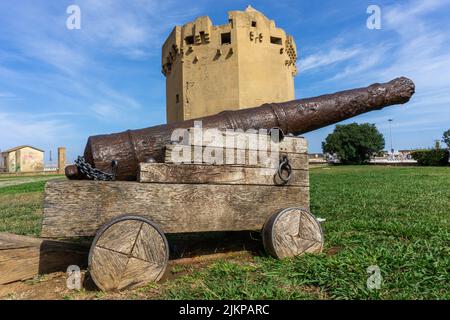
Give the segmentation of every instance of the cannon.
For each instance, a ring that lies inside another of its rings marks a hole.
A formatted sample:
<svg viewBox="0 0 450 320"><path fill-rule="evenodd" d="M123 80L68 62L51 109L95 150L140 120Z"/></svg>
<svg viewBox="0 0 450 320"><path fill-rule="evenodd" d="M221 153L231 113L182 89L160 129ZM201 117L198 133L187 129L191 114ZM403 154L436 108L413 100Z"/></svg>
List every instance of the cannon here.
<svg viewBox="0 0 450 320"><path fill-rule="evenodd" d="M120 133L89 137L83 157L66 169L67 180L48 182L45 189L44 210L41 238L61 238L94 237L89 254L88 264L91 277L101 290L121 290L141 286L151 281L158 281L163 275L169 260L169 248L166 234L226 231L259 231L266 252L276 258L296 257L303 254L320 252L325 241L320 221L309 211L309 179L307 145L306 139L296 136L366 112L409 101L414 92L414 83L406 78L398 78L387 83L311 98L276 104L266 104L255 108L225 112L204 118ZM213 128L222 138L222 143L195 138L196 132L205 133ZM261 157L262 145L271 145L271 161L251 161ZM248 130L279 128L272 132L283 133L275 142L272 135ZM185 128L182 145L173 140L173 131ZM216 161L224 158L224 154L241 155L240 161ZM223 145L230 138L247 141L244 145ZM183 155L195 155L174 161L181 147ZM198 155L211 154L215 161L206 160ZM249 143L257 135L258 144ZM202 121L202 129L196 126L197 121Z"/></svg>
<svg viewBox="0 0 450 320"><path fill-rule="evenodd" d="M374 84L365 88L356 89L310 98L281 103L266 104L259 107L234 111L227 111L211 116L167 125L163 125L137 130L130 130L120 133L89 137L83 156L87 163L101 171L106 171L110 169L112 161L118 161L114 179L121 180L136 180L139 163L151 161L163 162L165 146L170 143L171 133L178 128L188 128L194 126L195 121L202 121L202 126L206 128L231 129L239 129L243 130L264 128L269 129L276 127L280 128L285 134L301 134L374 110L378 110L391 105L406 103L414 93L415 87L413 82L409 78L401 77L384 84ZM81 179L87 177L75 166L68 166L65 173L69 179Z"/></svg>

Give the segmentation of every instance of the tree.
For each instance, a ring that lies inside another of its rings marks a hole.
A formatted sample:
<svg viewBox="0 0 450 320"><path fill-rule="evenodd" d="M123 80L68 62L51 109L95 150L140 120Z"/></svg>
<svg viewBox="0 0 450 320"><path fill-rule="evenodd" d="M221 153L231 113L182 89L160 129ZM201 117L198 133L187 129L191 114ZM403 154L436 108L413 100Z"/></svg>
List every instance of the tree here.
<svg viewBox="0 0 450 320"><path fill-rule="evenodd" d="M379 132L374 124L365 123L363 124L352 123L347 125L336 125L334 132L327 136L326 140L322 144L323 152L337 155L341 163L346 164L361 164L369 161L373 154L382 151L385 145L385 141L383 135Z"/></svg>
<svg viewBox="0 0 450 320"><path fill-rule="evenodd" d="M450 129L448 130L445 132L444 131L443 138L443 142L448 146L446 147L450 148Z"/></svg>

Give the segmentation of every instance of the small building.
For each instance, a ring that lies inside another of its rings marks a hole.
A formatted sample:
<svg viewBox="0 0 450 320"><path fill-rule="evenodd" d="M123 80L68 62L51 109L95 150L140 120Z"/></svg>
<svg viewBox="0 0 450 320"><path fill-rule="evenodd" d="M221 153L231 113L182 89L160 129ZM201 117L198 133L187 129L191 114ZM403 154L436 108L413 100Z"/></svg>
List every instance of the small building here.
<svg viewBox="0 0 450 320"><path fill-rule="evenodd" d="M321 153L310 153L312 154L308 154L309 163L311 164L318 163L327 163L325 155Z"/></svg>
<svg viewBox="0 0 450 320"><path fill-rule="evenodd" d="M32 172L38 172L44 170L44 151L40 149L30 146L25 145L9 149L5 151L1 152L1 156L2 160L0 163L3 163L3 167L2 171L7 173Z"/></svg>
<svg viewBox="0 0 450 320"><path fill-rule="evenodd" d="M254 107L267 103L283 102L295 99L294 77L297 73L297 50L293 37L285 33L283 29L276 27L275 22L249 6L245 11L232 11L228 13L228 24L215 26L208 16L198 17L195 21L175 27L165 42L162 49L162 71L166 78L166 94L167 122L171 123L216 114L225 110L234 110Z"/></svg>

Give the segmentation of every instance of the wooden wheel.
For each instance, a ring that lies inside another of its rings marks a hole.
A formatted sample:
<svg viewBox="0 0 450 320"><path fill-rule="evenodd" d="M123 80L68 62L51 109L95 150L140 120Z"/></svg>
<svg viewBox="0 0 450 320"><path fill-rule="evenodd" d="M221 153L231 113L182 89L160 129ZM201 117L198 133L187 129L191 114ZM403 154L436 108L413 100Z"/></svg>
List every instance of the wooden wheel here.
<svg viewBox="0 0 450 320"><path fill-rule="evenodd" d="M168 260L169 253L167 240L162 231L153 223L147 219L135 216L124 216L113 220L102 227L98 232L91 247L89 255L89 268L92 279L99 288L104 291L115 291L139 287L153 281L158 281L164 273Z"/></svg>
<svg viewBox="0 0 450 320"><path fill-rule="evenodd" d="M324 239L321 227L319 223L309 211L301 208L289 208L278 211L269 217L263 228L263 242L267 253L276 258L280 259L297 256L306 253L317 253L322 251Z"/></svg>

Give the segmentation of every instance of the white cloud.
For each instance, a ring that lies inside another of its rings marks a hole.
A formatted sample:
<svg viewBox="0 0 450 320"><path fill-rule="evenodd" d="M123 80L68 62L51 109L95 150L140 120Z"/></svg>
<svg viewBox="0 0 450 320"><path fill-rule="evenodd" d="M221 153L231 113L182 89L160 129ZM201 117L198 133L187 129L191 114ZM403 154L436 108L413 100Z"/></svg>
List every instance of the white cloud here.
<svg viewBox="0 0 450 320"><path fill-rule="evenodd" d="M40 37L39 41L25 40L22 44L25 53L31 58L35 58L48 65L52 66L69 75L77 76L81 70L85 69L89 64L89 58L83 53L67 44L57 40L46 39L45 37Z"/></svg>
<svg viewBox="0 0 450 320"><path fill-rule="evenodd" d="M415 29L423 32L426 28L424 24L423 17L424 16L450 4L450 0L428 0L426 1L416 0L414 1L404 2L387 7L387 11L383 9L383 16L387 27L391 29L395 29L399 32L414 36L415 32L411 32Z"/></svg>
<svg viewBox="0 0 450 320"><path fill-rule="evenodd" d="M342 79L346 79L352 76L358 75L359 76L363 75L371 69L379 64L383 60L386 55L389 48L387 44L386 46L380 46L375 50L361 50L359 55L354 60L349 62L347 66L341 71L331 78L326 81L333 81Z"/></svg>
<svg viewBox="0 0 450 320"><path fill-rule="evenodd" d="M103 119L117 118L117 113L115 108L109 105L96 103L91 108L91 109L98 118L102 120Z"/></svg>
<svg viewBox="0 0 450 320"><path fill-rule="evenodd" d="M402 75L411 76L419 89L434 89L450 85L450 72L443 72L450 69L450 28L439 28L432 19L428 19L428 15L448 7L450 0L430 0L428 1L407 1L391 6L382 6L383 31L386 36L382 42L367 39L367 34L352 33L347 31L322 46L331 48L325 52L321 51L308 56L300 62L300 72L311 69L323 66L329 66L334 63L341 63L341 69L328 69L336 73L327 80L352 83L370 83L376 80L384 81ZM371 31L375 34L382 31ZM355 50L355 42L358 44ZM351 49L340 49L346 47Z"/></svg>
<svg viewBox="0 0 450 320"><path fill-rule="evenodd" d="M325 63L334 59L323 59L326 68L321 69L327 76L322 85L341 87L343 83L348 88L368 85L374 82L384 82L399 76L407 76L416 83L416 93L409 103L400 107L387 108L382 111L363 115L350 121L368 122L375 123L382 132L389 134L387 119L394 118L393 131L396 148L425 147L432 144L433 140L441 137L443 131L450 127L450 21L442 18L444 13L450 11L450 0L437 0L396 2L392 5L382 6L382 31L368 31L364 29L351 31L345 30L337 37L328 41L322 47L329 47L328 52L320 51L306 58L308 63L304 62L307 66L315 66L316 57L330 57L339 48L359 48L358 53L333 65ZM313 149L318 150L319 135L312 135L317 141L313 141Z"/></svg>
<svg viewBox="0 0 450 320"><path fill-rule="evenodd" d="M411 1L382 8L382 16L386 20L383 24L384 32L388 37L383 43L369 42L355 34L346 38L339 36L340 47L345 43L349 48L354 48L355 40L360 42L357 52L351 49L340 54L334 46L327 53L322 52L308 56L302 64L309 68L329 64L328 62L346 62L339 70L330 69L336 73L326 81L336 81L348 83L349 85L356 84L366 85L375 81L386 81L402 75L410 77L416 84L416 94L415 98L420 99L420 95L427 94L427 100L419 100L429 104L432 101L446 100L450 99L450 72L446 72L450 69L450 28L438 28L434 21L427 16L449 6L450 0L439 1L432 0L428 1ZM334 43L335 39L329 42Z"/></svg>
<svg viewBox="0 0 450 320"><path fill-rule="evenodd" d="M3 146L13 146L23 144L28 144L32 140L34 144L41 145L50 145L54 142L71 136L72 127L69 123L57 120L53 120L37 119L33 116L26 113L14 113L0 112L0 126L1 130L0 135L0 144Z"/></svg>
<svg viewBox="0 0 450 320"><path fill-rule="evenodd" d="M61 104L54 110L53 115L58 116L64 113L72 113L89 115L92 110L90 105L108 105L115 108L116 112L109 113L110 117L108 119L108 113L103 113L103 120L114 121L120 122L123 117L133 118L133 114L130 114L130 110L135 111L141 108L141 104L134 98L106 84L100 79L94 77L90 78L79 78L68 75L56 73L52 74L36 74L28 72L21 72L6 68L0 67L0 78L4 78L15 83L15 86L29 94L36 95L54 103L57 101ZM12 109L16 107L13 103L6 106L0 106L0 111L3 109ZM33 114L39 114L34 111Z"/></svg>
<svg viewBox="0 0 450 320"><path fill-rule="evenodd" d="M135 1L117 0L79 0L78 3L81 9L82 15L82 25L81 36L83 40L89 41L93 44L101 44L107 48L112 49L131 58L139 59L146 56L150 52L154 52L154 47L159 48L170 30L176 24L185 23L188 17L194 16L200 11L197 7L192 5L187 8L180 8L178 1L171 0L162 2L158 0L139 0ZM142 55L145 51L146 55Z"/></svg>
<svg viewBox="0 0 450 320"><path fill-rule="evenodd" d="M63 112L74 112L88 115L92 111L106 121L120 122L124 119L136 118L137 112L129 112L141 108L141 103L116 84L111 84L109 79L117 76L118 72L110 68L110 58L116 54L132 60L146 59L160 53L160 46L174 24L187 22L187 16L196 14L198 10L196 6L189 6L188 10L180 8L176 1L138 0L132 2L123 0L80 0L75 3L81 7L81 30L68 30L65 26L66 13L63 6L53 6L48 3L40 5L20 4L16 6L7 6L0 4L0 20L9 27L0 31L0 39L8 40L8 50L0 49L0 85L4 84L12 87L14 92L26 91L25 96L36 96L47 101L49 105L58 103L57 115ZM8 108L26 109L26 107L9 104ZM0 98L4 100L11 96L4 93ZM22 64L19 69L11 63Z"/></svg>
<svg viewBox="0 0 450 320"><path fill-rule="evenodd" d="M309 70L317 69L323 67L348 60L354 57L360 53L362 49L356 48L345 49L337 48L333 48L326 52L320 52L310 55L299 61L298 66L300 72L305 72Z"/></svg>

